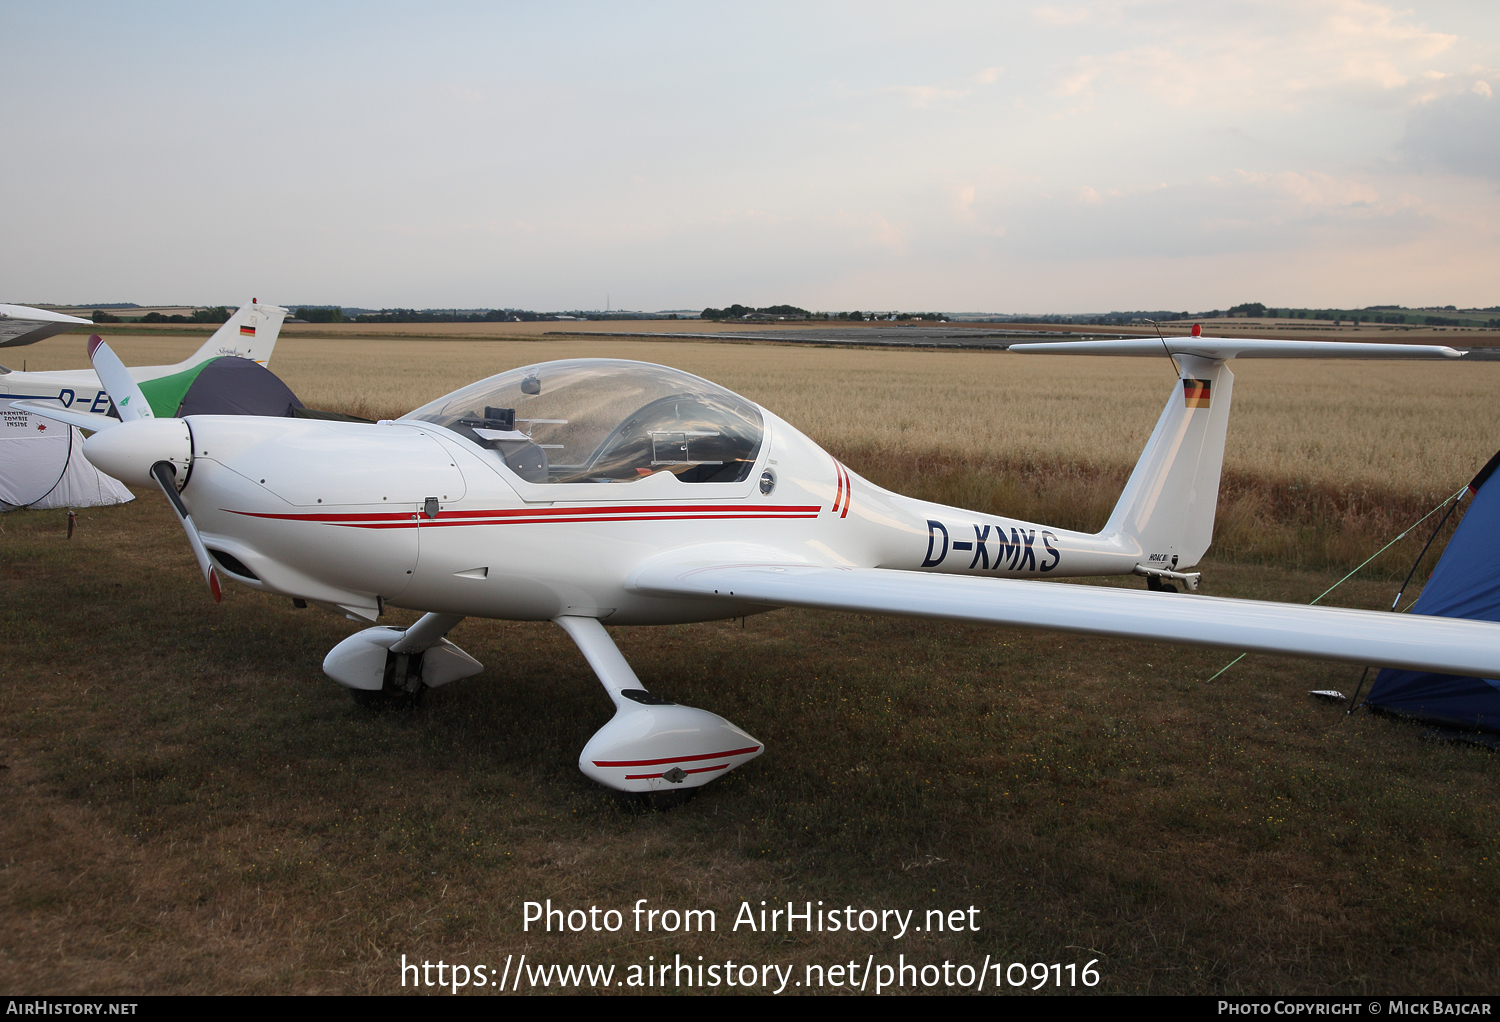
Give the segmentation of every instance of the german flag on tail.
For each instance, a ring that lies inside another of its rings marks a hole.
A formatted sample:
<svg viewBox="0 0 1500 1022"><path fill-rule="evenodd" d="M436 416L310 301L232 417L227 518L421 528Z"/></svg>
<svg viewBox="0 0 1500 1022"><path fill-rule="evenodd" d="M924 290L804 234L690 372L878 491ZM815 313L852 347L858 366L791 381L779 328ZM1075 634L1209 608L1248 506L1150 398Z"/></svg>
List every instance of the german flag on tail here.
<svg viewBox="0 0 1500 1022"><path fill-rule="evenodd" d="M254 337L256 333L256 329L254 326L246 325L241 325L239 328L239 332L240 336Z"/></svg>
<svg viewBox="0 0 1500 1022"><path fill-rule="evenodd" d="M1183 378L1185 404L1186 408L1210 408L1210 380L1203 379Z"/></svg>

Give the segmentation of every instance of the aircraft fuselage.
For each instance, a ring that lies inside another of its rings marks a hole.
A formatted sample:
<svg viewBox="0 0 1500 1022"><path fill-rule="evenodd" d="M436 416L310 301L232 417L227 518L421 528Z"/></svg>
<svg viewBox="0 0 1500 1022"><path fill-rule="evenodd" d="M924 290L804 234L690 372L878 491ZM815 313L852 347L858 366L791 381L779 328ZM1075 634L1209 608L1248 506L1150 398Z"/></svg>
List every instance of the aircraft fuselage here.
<svg viewBox="0 0 1500 1022"><path fill-rule="evenodd" d="M886 491L853 473L784 421L763 409L767 437L745 482L685 483L665 470L630 482L529 485L509 472L499 457L442 428L404 421L379 425L227 416L191 416L192 469L181 495L210 549L230 576L254 588L331 605L373 620L382 604L448 614L545 621L564 615L596 617L616 625L723 619L766 610L761 605L659 598L630 591L631 573L661 553L713 547L712 563L722 563L726 543L760 553L772 548L789 564L887 568L1027 578L1129 573L1143 552L1104 544L1097 537L915 500Z"/></svg>

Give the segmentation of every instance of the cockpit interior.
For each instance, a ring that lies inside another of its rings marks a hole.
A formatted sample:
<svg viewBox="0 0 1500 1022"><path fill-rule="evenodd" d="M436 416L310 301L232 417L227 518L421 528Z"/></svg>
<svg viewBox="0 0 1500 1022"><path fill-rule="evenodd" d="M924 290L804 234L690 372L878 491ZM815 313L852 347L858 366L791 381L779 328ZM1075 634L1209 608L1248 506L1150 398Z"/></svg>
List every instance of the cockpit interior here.
<svg viewBox="0 0 1500 1022"><path fill-rule="evenodd" d="M683 483L740 482L748 478L758 456L764 432L761 414L756 405L703 379L662 366L620 360L588 359L553 362L513 370L478 382L412 411L399 421L427 421L453 431L494 454L514 474L529 483L628 483L666 471Z"/></svg>

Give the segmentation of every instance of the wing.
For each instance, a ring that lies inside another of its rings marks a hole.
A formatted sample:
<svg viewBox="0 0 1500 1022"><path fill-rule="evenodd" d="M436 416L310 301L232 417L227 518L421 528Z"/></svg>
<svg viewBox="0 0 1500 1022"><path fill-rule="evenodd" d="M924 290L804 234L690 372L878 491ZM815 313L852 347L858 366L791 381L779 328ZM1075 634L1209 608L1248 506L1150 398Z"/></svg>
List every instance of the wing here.
<svg viewBox="0 0 1500 1022"><path fill-rule="evenodd" d="M1485 677L1500 677L1500 624L1461 619L1294 605L1072 584L772 562L704 565L701 553L692 559L657 559L634 572L629 587L645 594L945 619L1167 642Z"/></svg>
<svg viewBox="0 0 1500 1022"><path fill-rule="evenodd" d="M7 347L27 345L81 325L93 326L93 321L46 310L0 303L0 347Z"/></svg>
<svg viewBox="0 0 1500 1022"><path fill-rule="evenodd" d="M58 422L92 431L100 430L119 423L120 420L112 417L72 411L40 400L20 400L12 402L10 407L46 417Z"/></svg>

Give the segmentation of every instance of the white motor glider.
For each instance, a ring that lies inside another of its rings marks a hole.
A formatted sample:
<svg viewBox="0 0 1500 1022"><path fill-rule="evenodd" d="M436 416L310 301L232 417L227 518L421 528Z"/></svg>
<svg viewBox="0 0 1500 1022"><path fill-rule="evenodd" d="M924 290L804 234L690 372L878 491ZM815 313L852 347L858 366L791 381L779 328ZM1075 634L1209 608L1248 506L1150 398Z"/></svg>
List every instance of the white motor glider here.
<svg viewBox="0 0 1500 1022"><path fill-rule="evenodd" d="M159 416L175 414L188 388L205 365L216 357L232 355L251 359L263 365L269 361L288 310L272 305L261 305L253 299L225 322L192 356L174 365L130 367L127 374L136 382ZM64 420L94 431L113 421L109 394L94 369L30 372L12 370L0 365L0 402L47 402L45 407L33 403L29 410L57 417L59 408L86 416ZM71 322L59 329L70 329L72 323L92 324L87 321L65 316Z"/></svg>
<svg viewBox="0 0 1500 1022"><path fill-rule="evenodd" d="M648 694L603 627L728 619L789 605L993 623L1424 669L1485 677L1500 676L1500 624L1058 584L1048 580L1082 576L1143 574L1155 589L1197 584L1192 568L1209 545L1230 402L1232 357L1453 358L1461 353L1442 347L1193 339L1015 346L1014 351L1172 355L1180 371L1159 421L1105 529L1087 534L910 499L864 481L771 411L707 381L663 366L602 359L550 362L492 376L380 425L227 415L153 419L134 382L106 347L91 339L91 357L125 421L89 438L84 453L99 468L128 482L159 485L179 515L206 579L217 597L220 576L373 623L388 605L427 612L410 628L371 626L331 650L323 669L363 702L402 700L483 669L444 636L465 616L554 621L576 642L615 704L616 714L584 747L579 766L593 780L625 792L687 792L760 754L762 743L721 717Z"/></svg>
<svg viewBox="0 0 1500 1022"><path fill-rule="evenodd" d="M90 320L42 309L16 305L0 304L0 347L10 347L28 345L82 325L93 326Z"/></svg>

